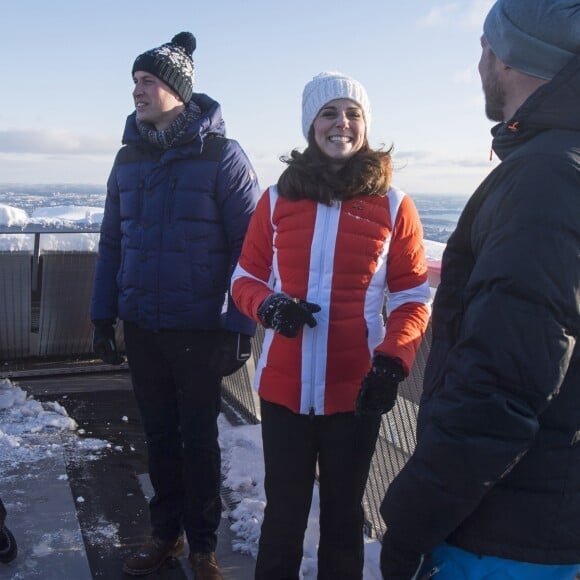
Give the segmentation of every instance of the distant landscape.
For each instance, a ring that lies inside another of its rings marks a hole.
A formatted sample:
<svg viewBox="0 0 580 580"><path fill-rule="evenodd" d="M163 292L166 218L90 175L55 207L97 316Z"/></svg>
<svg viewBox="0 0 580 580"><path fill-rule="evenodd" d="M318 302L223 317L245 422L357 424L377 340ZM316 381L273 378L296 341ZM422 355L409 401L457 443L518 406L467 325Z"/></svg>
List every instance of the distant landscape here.
<svg viewBox="0 0 580 580"><path fill-rule="evenodd" d="M79 184L8 184L0 184L0 204L4 204L22 209L30 215L39 207L72 206L79 205L95 207L104 207L107 188L103 185ZM417 206L423 225L425 239L445 243L455 228L459 216L468 198L468 196L432 194L413 194L412 198Z"/></svg>
<svg viewBox="0 0 580 580"><path fill-rule="evenodd" d="M449 237L454 230L460 215L468 199L468 196L431 194L418 194L411 196L414 201L419 213L423 226L425 239L439 242L446 243Z"/></svg>

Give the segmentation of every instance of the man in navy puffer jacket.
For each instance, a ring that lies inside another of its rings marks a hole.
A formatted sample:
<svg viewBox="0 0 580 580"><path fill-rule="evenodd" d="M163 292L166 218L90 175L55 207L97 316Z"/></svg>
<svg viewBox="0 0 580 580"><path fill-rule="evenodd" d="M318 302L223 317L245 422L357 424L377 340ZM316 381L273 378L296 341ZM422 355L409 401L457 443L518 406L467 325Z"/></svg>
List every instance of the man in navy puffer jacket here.
<svg viewBox="0 0 580 580"><path fill-rule="evenodd" d="M256 325L239 312L228 295L229 282L260 190L252 165L237 142L226 138L219 104L204 94L193 93L193 54L196 38L184 31L165 44L139 55L133 66L135 112L128 117L123 138L124 147L118 153L108 181L91 309L94 326L94 352L106 362L118 365L122 360L116 349L114 324L122 319L127 354L135 394L141 413L147 442L150 476L155 494L150 503L152 537L124 563L124 572L135 575L151 573L183 548L183 531L187 536L195 578L208 580L223 578L215 560L216 532L221 517L220 486L220 455L217 426L221 377L237 371L250 356L250 339Z"/></svg>

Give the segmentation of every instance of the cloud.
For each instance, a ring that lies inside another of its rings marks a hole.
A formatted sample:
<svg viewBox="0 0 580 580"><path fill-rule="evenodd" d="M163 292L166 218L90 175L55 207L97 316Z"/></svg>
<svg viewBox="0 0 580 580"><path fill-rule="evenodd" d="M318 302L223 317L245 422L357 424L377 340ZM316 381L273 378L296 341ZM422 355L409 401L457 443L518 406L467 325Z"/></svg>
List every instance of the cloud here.
<svg viewBox="0 0 580 580"><path fill-rule="evenodd" d="M495 2L495 0L472 0L467 7L464 17L465 17L465 22L467 26L481 28L489 10Z"/></svg>
<svg viewBox="0 0 580 580"><path fill-rule="evenodd" d="M9 129L0 131L0 153L41 154L59 155L63 154L70 155L113 155L119 147L118 138L99 135L90 136L78 135L66 130L31 130Z"/></svg>
<svg viewBox="0 0 580 580"><path fill-rule="evenodd" d="M487 13L493 4L495 0L472 0L469 2L450 2L431 8L427 14L419 20L419 26L423 28L430 28L447 26L466 28L481 27Z"/></svg>
<svg viewBox="0 0 580 580"><path fill-rule="evenodd" d="M489 169L490 165L489 159L482 155L470 157L459 157L453 154L438 152L427 150L415 150L413 151L403 151L397 152L394 156L394 160L395 166L402 164L417 168L426 168L424 167L437 168L484 168Z"/></svg>
<svg viewBox="0 0 580 580"><path fill-rule="evenodd" d="M482 150L481 153L467 154L462 155L447 151L419 150L404 150L394 156L394 181L396 185L411 195L418 192L428 194L451 194L470 195L497 165L500 161L494 156L490 160L488 152Z"/></svg>
<svg viewBox="0 0 580 580"><path fill-rule="evenodd" d="M63 153L54 155L41 153L0 153L0 175L3 183L94 183L105 184L114 158L114 154L83 155L77 154L67 155Z"/></svg>
<svg viewBox="0 0 580 580"><path fill-rule="evenodd" d="M450 24L451 22L455 21L455 16L460 9L460 5L457 3L448 3L440 6L433 7L419 22L420 27L428 28L437 27Z"/></svg>

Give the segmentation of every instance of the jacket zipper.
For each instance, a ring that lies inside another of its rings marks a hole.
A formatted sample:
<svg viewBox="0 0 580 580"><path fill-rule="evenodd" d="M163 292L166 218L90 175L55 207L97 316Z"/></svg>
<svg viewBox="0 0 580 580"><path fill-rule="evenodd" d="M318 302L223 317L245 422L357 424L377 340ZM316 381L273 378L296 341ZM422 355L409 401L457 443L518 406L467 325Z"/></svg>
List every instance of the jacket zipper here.
<svg viewBox="0 0 580 580"><path fill-rule="evenodd" d="M318 270L320 274L324 274L324 263L326 254L325 252L328 230L327 228L329 219L329 214L336 205L336 209L340 212L341 208L341 202L336 200L335 205L328 207L324 207L323 234L322 242L320 246L318 258ZM318 334L315 330L313 337L313 341L311 353L312 360L311 371L310 413L312 418L316 413L315 404L316 380L316 375L317 359L316 354L317 350L316 346ZM319 275L319 278L316 282L317 293L314 298L307 296L307 300L312 301L316 303L320 303L318 291L320 287L320 282L323 275Z"/></svg>

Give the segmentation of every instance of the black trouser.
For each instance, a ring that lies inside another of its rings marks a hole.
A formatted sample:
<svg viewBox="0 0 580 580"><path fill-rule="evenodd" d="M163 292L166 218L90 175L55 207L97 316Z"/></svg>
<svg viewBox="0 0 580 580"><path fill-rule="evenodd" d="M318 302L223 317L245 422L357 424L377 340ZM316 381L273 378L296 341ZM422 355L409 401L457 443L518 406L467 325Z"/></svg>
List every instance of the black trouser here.
<svg viewBox="0 0 580 580"><path fill-rule="evenodd" d="M135 394L141 414L147 442L150 478L155 494L149 505L153 536L168 540L175 539L184 529L192 552L207 552L215 550L217 539L216 533L221 517L220 482L220 451L218 441L217 417L220 411L220 377L210 371L208 361L217 343L217 333L208 331L149 331L125 322L124 329L127 355Z"/></svg>
<svg viewBox="0 0 580 580"><path fill-rule="evenodd" d="M380 424L380 417L355 417L354 412L312 417L295 414L284 407L261 400L262 434L265 463L265 489L267 501L261 531L255 576L256 580L298 580L303 551L303 543L312 497L317 461L319 468L320 521L320 537L318 551L318 580L361 580L364 560L363 530L364 518L362 500Z"/></svg>

